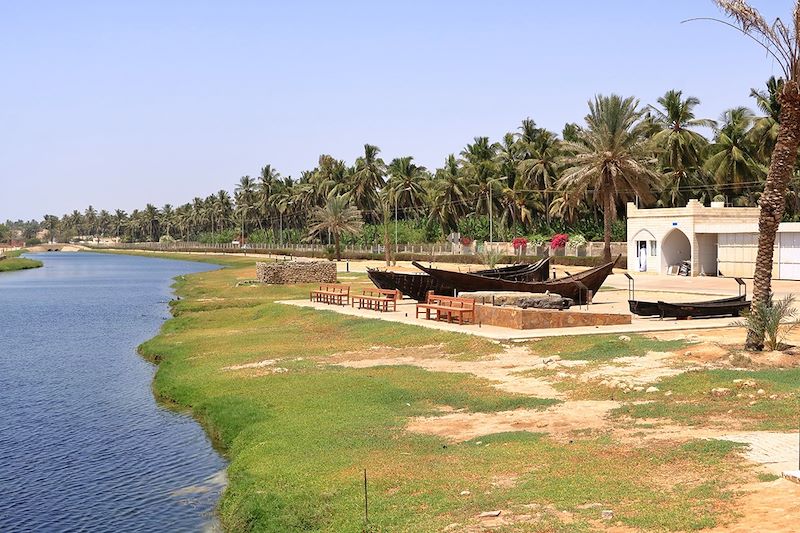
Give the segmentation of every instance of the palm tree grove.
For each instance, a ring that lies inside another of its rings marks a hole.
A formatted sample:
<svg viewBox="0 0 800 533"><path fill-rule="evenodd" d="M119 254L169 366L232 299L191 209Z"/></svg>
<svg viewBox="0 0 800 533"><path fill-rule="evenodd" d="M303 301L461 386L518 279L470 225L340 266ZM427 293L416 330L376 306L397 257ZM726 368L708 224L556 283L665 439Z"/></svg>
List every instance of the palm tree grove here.
<svg viewBox="0 0 800 533"><path fill-rule="evenodd" d="M365 144L362 155L350 163L323 153L314 167L298 176L284 176L269 163L253 175L241 176L231 192L224 188L205 197L197 196L181 206L148 204L132 211L90 207L59 216L47 214L39 225L59 241L79 237L111 237L127 243L180 240L212 244L241 241L279 246L290 243L313 242L370 245L386 243L385 223L399 219L399 243L442 242L453 231L476 241L489 240L489 212L493 219L494 240L510 240L521 235L540 243L561 232L591 240L610 242L624 240L624 203L634 201L642 206L683 207L689 199L720 200L735 206L756 206L761 198L779 128L781 79L770 78L762 88L751 89L752 107L734 106L715 119L697 117L699 98L671 89L651 104L614 94L593 97L583 124L566 123L561 132L548 131L527 118L498 141L480 135L458 153L444 156L441 168L431 169L418 165L409 154L386 159L377 145ZM782 220L800 220L800 198L791 186ZM321 213L346 213L347 222L335 222L336 231L322 230ZM800 173L794 171L792 183L800 182Z"/></svg>

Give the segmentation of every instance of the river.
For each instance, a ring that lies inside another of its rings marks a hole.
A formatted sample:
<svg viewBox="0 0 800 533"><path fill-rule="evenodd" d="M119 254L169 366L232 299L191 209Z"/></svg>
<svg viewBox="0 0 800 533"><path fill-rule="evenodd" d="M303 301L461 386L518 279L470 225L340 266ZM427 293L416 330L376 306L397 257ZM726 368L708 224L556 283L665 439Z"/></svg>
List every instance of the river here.
<svg viewBox="0 0 800 533"><path fill-rule="evenodd" d="M61 252L29 256L44 261L44 268L0 274L0 531L205 531L218 529L213 512L224 483L225 461L216 453L203 430L191 417L168 409L156 403L151 388L155 367L138 356L136 346L154 335L169 314L167 303L173 295L170 288L174 276L215 268L205 264L120 255Z"/></svg>

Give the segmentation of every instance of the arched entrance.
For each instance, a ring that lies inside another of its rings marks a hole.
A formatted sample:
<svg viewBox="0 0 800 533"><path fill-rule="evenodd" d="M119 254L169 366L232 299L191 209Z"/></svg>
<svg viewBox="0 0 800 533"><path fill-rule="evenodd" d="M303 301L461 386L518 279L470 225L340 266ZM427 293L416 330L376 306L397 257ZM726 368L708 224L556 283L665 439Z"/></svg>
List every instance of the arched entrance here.
<svg viewBox="0 0 800 533"><path fill-rule="evenodd" d="M662 273L669 273L670 266L680 266L683 261L691 260L691 244L687 236L680 229L674 228L664 237L661 245L662 265ZM677 274L677 270L673 269L672 272Z"/></svg>
<svg viewBox="0 0 800 533"><path fill-rule="evenodd" d="M629 251L632 257L636 258L635 268L640 272L644 272L658 270L657 255L657 242L652 233L645 229L641 229L633 239L633 250Z"/></svg>

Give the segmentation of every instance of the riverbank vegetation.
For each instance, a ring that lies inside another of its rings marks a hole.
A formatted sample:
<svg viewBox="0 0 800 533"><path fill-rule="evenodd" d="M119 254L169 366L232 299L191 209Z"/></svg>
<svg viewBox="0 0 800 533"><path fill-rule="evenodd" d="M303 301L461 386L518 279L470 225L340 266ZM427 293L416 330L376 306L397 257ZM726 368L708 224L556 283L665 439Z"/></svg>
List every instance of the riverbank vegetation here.
<svg viewBox="0 0 800 533"><path fill-rule="evenodd" d="M22 270L42 267L43 263L37 260L21 257L21 254L26 250L16 250L7 252L0 259L0 272L6 272Z"/></svg>
<svg viewBox="0 0 800 533"><path fill-rule="evenodd" d="M251 257L173 256L228 264L227 269L181 277L175 286L180 299L172 303L174 318L166 322L158 336L140 346L141 354L159 364L153 388L162 400L190 409L229 457L229 486L220 503L220 516L229 531L413 531L464 530L486 521L479 513L503 509L498 525L509 531L592 531L601 523L600 510L613 509L615 523L638 530L692 530L722 524L735 517L734 488L757 474L743 465L733 442L686 439L646 439L634 436L653 427L654 416L674 417L669 408L683 405L680 398L665 397L663 412L652 410L639 426L621 411L610 428L595 427L555 434L544 423L540 432L488 428L468 438L451 438L407 429L411 422L445 415L494 416L519 408L530 414L558 407L566 399L510 392L468 371L435 371L421 368L425 360L448 361L460 365L490 361L509 348L482 338L280 304L281 300L307 298L309 286L236 286L237 280L255 277ZM559 353L564 360L586 359L582 354L604 353L588 362L587 370L629 354L618 339L586 337L576 346L574 355L562 344ZM632 338L642 353L646 350L666 351L683 344ZM756 407L744 407L743 416L757 416L762 427L772 427ZM368 477L369 525L364 516L364 469ZM362 274L348 274L348 282L357 287L370 284ZM531 345L532 355L550 353L549 343ZM623 400L621 404L635 420L644 416ZM366 363L378 358L390 358L382 367ZM601 385L592 384L591 391L603 390ZM741 375L730 371L725 380Z"/></svg>

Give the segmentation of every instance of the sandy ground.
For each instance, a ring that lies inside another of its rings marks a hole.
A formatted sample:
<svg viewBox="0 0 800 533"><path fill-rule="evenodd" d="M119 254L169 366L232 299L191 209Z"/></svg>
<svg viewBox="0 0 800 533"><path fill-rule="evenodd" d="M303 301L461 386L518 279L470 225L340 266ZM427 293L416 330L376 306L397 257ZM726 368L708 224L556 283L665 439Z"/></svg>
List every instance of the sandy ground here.
<svg viewBox="0 0 800 533"><path fill-rule="evenodd" d="M407 431L436 435L452 441L467 441L487 434L517 431L523 431L547 433L558 440L568 440L571 435L578 431L604 429L607 425L605 419L611 410L620 407L621 403L614 401L568 401L543 410L522 409L489 413L451 413L436 417L424 417L413 419L407 426Z"/></svg>
<svg viewBox="0 0 800 533"><path fill-rule="evenodd" d="M492 381L495 387L508 392L544 398L562 398L562 394L544 379L524 375L525 372L560 366L578 366L583 362L557 362L544 358L532 356L527 348L519 346L508 346L504 351L496 356L476 361L460 361L442 357L439 347L428 347L408 349L396 349L376 347L370 351L345 353L334 356L334 361L343 366L358 368L393 365L414 365L430 371L460 373L467 373Z"/></svg>

